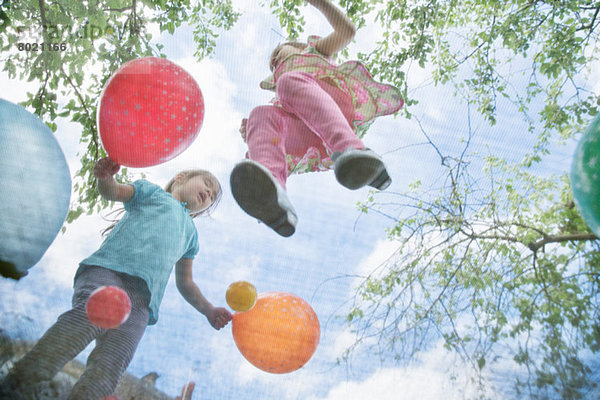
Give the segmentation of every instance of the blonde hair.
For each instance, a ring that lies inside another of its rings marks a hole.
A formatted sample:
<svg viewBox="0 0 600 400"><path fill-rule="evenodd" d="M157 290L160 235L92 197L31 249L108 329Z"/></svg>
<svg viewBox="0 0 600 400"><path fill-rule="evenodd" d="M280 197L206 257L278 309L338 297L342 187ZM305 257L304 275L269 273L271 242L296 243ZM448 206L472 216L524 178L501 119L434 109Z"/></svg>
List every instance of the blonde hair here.
<svg viewBox="0 0 600 400"><path fill-rule="evenodd" d="M300 50L305 50L308 45L307 43L295 41L289 41L280 44L276 46L274 50L272 52L269 59L269 66L272 71L274 68L273 62L277 54L282 47L287 45L290 46L294 47Z"/></svg>
<svg viewBox="0 0 600 400"><path fill-rule="evenodd" d="M199 169L191 169L182 171L175 175L167 184L164 188L166 192L171 193L176 183L176 179L180 176L184 179L182 183L186 182L190 179L196 176L202 176L207 177L213 181L214 181L218 189L214 202L210 206L203 210L194 213L190 213L191 218L195 218L201 215L210 216L220 201L222 196L222 189L219 181L210 171ZM106 219L112 222L111 225L106 228L102 231L102 236L107 235L116 225L119 221L121 215L126 211L123 207L110 212L109 215L116 214L116 219Z"/></svg>
<svg viewBox="0 0 600 400"><path fill-rule="evenodd" d="M218 192L216 195L215 200L209 207L204 210L194 213L190 213L190 217L194 218L201 215L210 215L214 210L220 201L222 195L222 191L221 186L219 181L213 174L206 170L198 169L191 169L182 171L175 175L167 184L164 189L166 192L171 193L174 185L178 176L181 175L184 179L183 183L196 176L202 176L207 177L216 183L216 185L218 188Z"/></svg>

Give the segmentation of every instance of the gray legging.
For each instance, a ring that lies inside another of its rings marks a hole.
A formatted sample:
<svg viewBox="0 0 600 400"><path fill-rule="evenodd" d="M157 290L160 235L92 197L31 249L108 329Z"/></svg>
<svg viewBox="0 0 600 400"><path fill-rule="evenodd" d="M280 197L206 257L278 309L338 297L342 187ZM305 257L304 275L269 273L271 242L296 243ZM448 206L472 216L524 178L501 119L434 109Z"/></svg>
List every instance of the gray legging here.
<svg viewBox="0 0 600 400"><path fill-rule="evenodd" d="M64 365L82 351L92 340L96 339L96 345L88 358L85 371L74 387L68 399L98 399L112 394L131 360L148 323L150 294L146 284L141 278L95 266L81 266L76 276L72 301L72 309L59 316L56 323L50 327L30 352L17 362L10 374L20 387L26 387L41 381L50 380L61 370ZM131 313L126 321L116 329L102 329L91 324L86 316L85 305L91 293L98 287L107 285L119 286L128 293L132 304Z"/></svg>

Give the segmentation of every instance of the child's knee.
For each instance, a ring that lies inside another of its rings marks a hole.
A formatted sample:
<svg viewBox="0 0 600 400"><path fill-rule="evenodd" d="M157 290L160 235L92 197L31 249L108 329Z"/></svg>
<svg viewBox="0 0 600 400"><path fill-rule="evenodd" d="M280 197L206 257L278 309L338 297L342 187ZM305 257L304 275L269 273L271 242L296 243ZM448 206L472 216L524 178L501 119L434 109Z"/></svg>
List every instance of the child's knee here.
<svg viewBox="0 0 600 400"><path fill-rule="evenodd" d="M294 71L287 72L280 76L277 81L277 94L280 99L284 99L288 97L296 97L301 92L316 85L316 82L312 76L304 72Z"/></svg>
<svg viewBox="0 0 600 400"><path fill-rule="evenodd" d="M271 118L272 115L274 110L272 109L275 107L268 105L261 105L263 106L258 106L253 109L250 113L248 119L249 123Z"/></svg>
<svg viewBox="0 0 600 400"><path fill-rule="evenodd" d="M282 133L281 124L281 110L277 107L269 105L259 106L252 110L249 116L247 124L247 137L248 137L258 130L263 132L266 130L275 133Z"/></svg>

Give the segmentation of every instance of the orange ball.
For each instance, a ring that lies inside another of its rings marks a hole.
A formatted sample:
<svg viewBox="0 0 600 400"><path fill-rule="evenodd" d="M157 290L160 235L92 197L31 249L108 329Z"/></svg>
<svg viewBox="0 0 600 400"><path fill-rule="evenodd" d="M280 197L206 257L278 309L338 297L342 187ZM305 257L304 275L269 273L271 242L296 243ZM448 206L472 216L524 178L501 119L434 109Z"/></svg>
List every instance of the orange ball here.
<svg viewBox="0 0 600 400"><path fill-rule="evenodd" d="M298 296L289 293L279 292L267 292L259 295L256 304L250 311L234 314L232 324L233 337L238 348L244 357L252 364L263 371L280 374L295 371L307 363L316 350L320 337L320 325L316 314L310 305Z"/></svg>

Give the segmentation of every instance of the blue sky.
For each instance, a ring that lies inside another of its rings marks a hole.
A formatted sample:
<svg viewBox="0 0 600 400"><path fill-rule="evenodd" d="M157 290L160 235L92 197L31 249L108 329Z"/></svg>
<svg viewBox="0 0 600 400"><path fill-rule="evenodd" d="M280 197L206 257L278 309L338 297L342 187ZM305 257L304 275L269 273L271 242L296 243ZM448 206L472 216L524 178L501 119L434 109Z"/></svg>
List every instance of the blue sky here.
<svg viewBox="0 0 600 400"><path fill-rule="evenodd" d="M385 230L392 222L376 214L360 215L355 204L365 199L369 190L349 191L337 184L332 172L291 176L287 190L300 219L295 236L283 239L242 212L230 195L229 172L246 151L238 131L240 121L255 106L268 103L272 93L261 90L257 85L268 73L269 51L281 40L277 20L255 2L239 2L244 14L234 28L218 39L215 57L197 62L193 57L192 31L183 27L174 35L155 36L170 59L195 76L204 95L206 111L203 128L194 144L177 158L161 165L132 172L147 174L148 179L163 186L179 170L194 167L206 168L216 173L224 188L223 200L212 217L196 219L201 250L194 263L194 278L206 297L216 305L225 305L225 289L234 281L247 280L255 284L258 292L283 291L295 293L311 303L321 322L321 342L313 358L303 369L287 375L270 375L250 365L235 348L230 326L218 332L177 293L172 276L162 304L158 324L148 328L128 371L140 377L154 370L160 374L156 387L174 396L188 379L196 381L195 399L223 399L238 398L344 400L372 398L387 399L466 399L477 393L468 369L436 343L413 364L397 367L360 352L350 365L336 365L336 360L355 337L339 318L347 308L357 281L352 275L365 275L392 254L395 244L386 239ZM99 233L106 224L99 215L82 216L58 237L39 263L19 282L0 280L0 301L3 321L15 321L15 314L28 315L37 321L30 323L20 318L11 326L36 338L70 305L73 276L79 261L97 249L102 239ZM364 142L383 156L394 182L388 191L402 193L415 178L429 183L441 175L438 157L430 146L421 145L425 140L415 120L387 116L375 122ZM428 72L411 66L411 94L421 102L412 110L442 152L457 155L463 150L459 139L467 137L466 106L453 96L452 89L432 87ZM498 126L491 128L473 114L474 149L517 160L535 141L525 130L524 124L509 105L502 104ZM56 135L67 157L72 175L78 169L79 131L77 126L62 120ZM556 148L550 161L542 166L546 172L559 173L569 169L573 143ZM351 54L372 49L380 33L375 23L359 31L355 42L349 46ZM10 81L2 73L0 86L3 98L16 102L24 100L26 83ZM503 398L495 391L501 387L503 378L514 373L501 361L494 367L486 394L491 398ZM307 26L305 35L330 33L328 23L312 9L306 7ZM91 347L78 357L83 362Z"/></svg>

